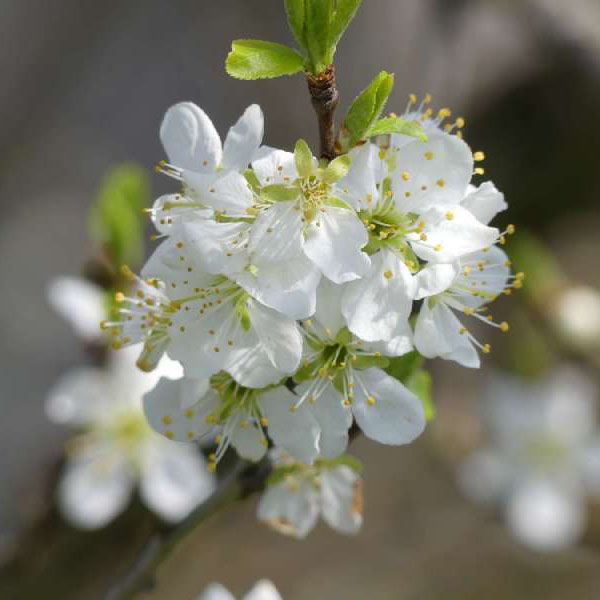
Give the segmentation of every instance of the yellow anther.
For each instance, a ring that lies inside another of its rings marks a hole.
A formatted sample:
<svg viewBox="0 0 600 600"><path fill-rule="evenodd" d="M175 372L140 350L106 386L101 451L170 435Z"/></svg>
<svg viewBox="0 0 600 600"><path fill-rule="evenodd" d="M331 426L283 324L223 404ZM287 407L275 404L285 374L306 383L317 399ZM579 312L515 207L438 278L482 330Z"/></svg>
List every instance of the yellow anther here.
<svg viewBox="0 0 600 600"><path fill-rule="evenodd" d="M169 416L167 415L162 418L162 420L163 424L168 425L170 425L172 422L172 418Z"/></svg>
<svg viewBox="0 0 600 600"><path fill-rule="evenodd" d="M122 265L120 269L122 275L128 279L134 279L134 275L130 268L126 265Z"/></svg>
<svg viewBox="0 0 600 600"><path fill-rule="evenodd" d="M435 252L440 252L442 249L442 245L440 244L436 244L433 249L434 249Z"/></svg>
<svg viewBox="0 0 600 600"><path fill-rule="evenodd" d="M366 200L369 204L373 202L373 195L370 193L369 192L366 196Z"/></svg>
<svg viewBox="0 0 600 600"><path fill-rule="evenodd" d="M457 128L461 129L465 127L466 123L464 118L462 117L458 117L456 120L455 124Z"/></svg>
<svg viewBox="0 0 600 600"><path fill-rule="evenodd" d="M426 153L425 151L425 156L426 160L432 160L434 157L434 153L431 151L427 151Z"/></svg>
<svg viewBox="0 0 600 600"><path fill-rule="evenodd" d="M485 169L481 167L476 167L474 171L476 175L477 175L481 176L485 174Z"/></svg>
<svg viewBox="0 0 600 600"><path fill-rule="evenodd" d="M370 395L367 399L367 402L369 406L374 406L376 403L376 399L374 396Z"/></svg>
<svg viewBox="0 0 600 600"><path fill-rule="evenodd" d="M410 180L410 176L409 172L405 171L401 174L403 181L407 182Z"/></svg>
<svg viewBox="0 0 600 600"><path fill-rule="evenodd" d="M491 352L491 348L489 344L485 344L482 348L482 350L485 354L489 354Z"/></svg>
<svg viewBox="0 0 600 600"><path fill-rule="evenodd" d="M328 371L326 367L321 367L318 372L320 377L323 378L327 377L328 373Z"/></svg>
<svg viewBox="0 0 600 600"><path fill-rule="evenodd" d="M179 242L175 244L178 249L182 249L184 246L183 242Z"/></svg>
<svg viewBox="0 0 600 600"><path fill-rule="evenodd" d="M454 213L450 211L445 214L447 220L452 221L454 218Z"/></svg>
<svg viewBox="0 0 600 600"><path fill-rule="evenodd" d="M468 331L467 330L465 327L461 327L459 331L459 334L463 335L464 334Z"/></svg>
<svg viewBox="0 0 600 600"><path fill-rule="evenodd" d="M437 186L441 188L443 188L445 185L445 180L443 179L439 179L436 183Z"/></svg>
<svg viewBox="0 0 600 600"><path fill-rule="evenodd" d="M268 419L266 417L262 417L260 420L260 425L263 427L267 427L269 423Z"/></svg>
<svg viewBox="0 0 600 600"><path fill-rule="evenodd" d="M521 289L523 285L522 280L518 279L520 280L515 280L514 284L513 282L513 287L516 289Z"/></svg>
<svg viewBox="0 0 600 600"><path fill-rule="evenodd" d="M120 340L119 339L115 339L114 341L113 339L112 345L113 349L118 350L122 347L122 344Z"/></svg>
<svg viewBox="0 0 600 600"><path fill-rule="evenodd" d="M474 153L473 157L475 161L480 162L485 160L485 153L481 151L479 151Z"/></svg>
<svg viewBox="0 0 600 600"><path fill-rule="evenodd" d="M210 462L209 464L208 462L207 468L209 472L213 473L216 471L217 467L216 463L214 462Z"/></svg>
<svg viewBox="0 0 600 600"><path fill-rule="evenodd" d="M465 307L463 310L464 314L468 316L470 316L474 314L476 310L470 307Z"/></svg>
<svg viewBox="0 0 600 600"><path fill-rule="evenodd" d="M411 104L416 104L417 102L417 98L415 94L411 94L410 93L409 98Z"/></svg>
<svg viewBox="0 0 600 600"><path fill-rule="evenodd" d="M292 404L288 406L289 412L294 413L298 410L297 409L296 405Z"/></svg>
<svg viewBox="0 0 600 600"><path fill-rule="evenodd" d="M240 423L240 427L243 429L247 428L249 425L249 421L245 419L243 419Z"/></svg>
<svg viewBox="0 0 600 600"><path fill-rule="evenodd" d="M433 98L432 98L431 94L428 93L427 92L423 101L424 104L428 104L431 103Z"/></svg>
<svg viewBox="0 0 600 600"><path fill-rule="evenodd" d="M505 321L500 324L500 328L502 332L506 332L505 333L509 331L509 324Z"/></svg>
<svg viewBox="0 0 600 600"><path fill-rule="evenodd" d="M392 271L388 270L384 272L384 277L389 280L390 279L394 276L393 275Z"/></svg>
<svg viewBox="0 0 600 600"><path fill-rule="evenodd" d="M125 297L123 293L121 292L117 292L115 295L115 301L118 303L122 303L125 299Z"/></svg>
<svg viewBox="0 0 600 600"><path fill-rule="evenodd" d="M439 110L438 115L441 119L444 119L449 117L452 115L452 111L448 108L443 108Z"/></svg>
<svg viewBox="0 0 600 600"><path fill-rule="evenodd" d="M194 418L193 417L195 413L193 412L195 411L190 408L189 410L188 408L185 414L188 419Z"/></svg>
<svg viewBox="0 0 600 600"><path fill-rule="evenodd" d="M172 431L166 431L165 434L166 437L171 440L174 438L174 435Z"/></svg>
<svg viewBox="0 0 600 600"><path fill-rule="evenodd" d="M512 235L515 233L516 229L514 225L513 224L509 224L507 228L507 233L508 235Z"/></svg>
<svg viewBox="0 0 600 600"><path fill-rule="evenodd" d="M103 331L104 330L108 329L108 322L105 320L104 320L100 322L100 327Z"/></svg>
<svg viewBox="0 0 600 600"><path fill-rule="evenodd" d="M525 279L525 273L521 272L518 272L515 277L516 279L521 281Z"/></svg>
<svg viewBox="0 0 600 600"><path fill-rule="evenodd" d="M423 233L421 233L420 236L420 240L423 241L427 241L428 238L427 234Z"/></svg>

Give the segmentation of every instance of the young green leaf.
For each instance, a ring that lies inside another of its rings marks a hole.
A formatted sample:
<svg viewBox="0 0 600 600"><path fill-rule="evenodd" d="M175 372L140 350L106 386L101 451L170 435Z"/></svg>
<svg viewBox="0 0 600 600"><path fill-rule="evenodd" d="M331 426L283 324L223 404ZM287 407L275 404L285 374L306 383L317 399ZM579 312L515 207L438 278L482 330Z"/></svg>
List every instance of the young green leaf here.
<svg viewBox="0 0 600 600"><path fill-rule="evenodd" d="M125 263L136 265L142 260L144 251L144 242L143 238L144 220L142 209L148 205L150 193L148 178L144 170L134 165L123 165L110 171L102 183L96 200L90 211L89 220L90 235L97 243L105 245L116 269Z"/></svg>
<svg viewBox="0 0 600 600"><path fill-rule="evenodd" d="M300 48L304 50L306 49L306 41L305 28L306 0L285 0L285 4L289 26Z"/></svg>
<svg viewBox="0 0 600 600"><path fill-rule="evenodd" d="M358 96L352 104L345 119L345 126L350 135L350 145L354 145L359 141L366 138L369 130L375 125L383 110L394 85L394 75L383 71L377 75L368 87Z"/></svg>
<svg viewBox="0 0 600 600"><path fill-rule="evenodd" d="M237 40L232 43L232 50L226 60L226 70L229 75L235 78L246 80L273 78L298 73L304 69L304 60L300 54L291 48L281 44L259 40Z"/></svg>
<svg viewBox="0 0 600 600"><path fill-rule="evenodd" d="M408 120L395 116L390 116L377 121L373 126L368 129L365 135L366 138L387 134L399 134L417 138L422 141L427 141L427 136L424 132L422 125L418 122L413 120Z"/></svg>
<svg viewBox="0 0 600 600"><path fill-rule="evenodd" d="M314 174L315 166L313 156L308 144L304 140L300 139L296 144L294 154L297 171L301 178L307 178Z"/></svg>
<svg viewBox="0 0 600 600"><path fill-rule="evenodd" d="M332 61L333 57L333 49L330 42L330 30L333 11L332 0L305 0L305 33L306 47L310 60L310 69L313 74L318 75L322 73L329 65Z"/></svg>
<svg viewBox="0 0 600 600"><path fill-rule="evenodd" d="M363 0L337 0L331 24L330 39L331 45L335 48L339 42L342 36L352 20L361 4Z"/></svg>

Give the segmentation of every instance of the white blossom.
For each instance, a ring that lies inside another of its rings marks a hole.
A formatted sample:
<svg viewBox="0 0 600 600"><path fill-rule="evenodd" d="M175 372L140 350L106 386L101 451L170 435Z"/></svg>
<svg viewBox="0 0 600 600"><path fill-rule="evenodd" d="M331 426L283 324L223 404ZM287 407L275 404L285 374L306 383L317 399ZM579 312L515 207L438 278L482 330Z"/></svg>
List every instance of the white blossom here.
<svg viewBox="0 0 600 600"><path fill-rule="evenodd" d="M140 349L134 347L116 355L111 354L107 368L80 368L65 374L50 393L46 407L49 418L55 422L79 428L82 432L70 440L67 446L67 460L58 489L58 505L65 517L76 526L86 529L102 528L125 509L136 486L145 504L167 522L176 522L182 519L199 503L209 496L216 487L201 455L192 446L172 444L154 433L147 424L141 409L142 395L152 388L159 376L181 377L181 366L165 357L153 375L142 373L135 365L135 357Z"/></svg>
<svg viewBox="0 0 600 600"><path fill-rule="evenodd" d="M363 523L363 489L362 480L351 461L318 461L312 466L295 463L280 453L280 457L275 463L280 465L275 471L269 484L258 505L258 518L280 533L298 538L305 538L315 526L320 515L331 528L348 535L357 534Z"/></svg>
<svg viewBox="0 0 600 600"><path fill-rule="evenodd" d="M468 495L479 502L501 505L511 531L521 542L537 550L557 550L575 543L584 530L586 522L586 496L600 494L600 436L596 414L597 388L587 374L574 367L564 365L539 382L528 383L501 374L492 380L485 406L485 422L490 432L490 444L470 455L460 467L459 480Z"/></svg>
<svg viewBox="0 0 600 600"><path fill-rule="evenodd" d="M271 581L263 579L257 582L249 592L243 596L241 600L282 600L282 598ZM218 583L211 583L206 588L202 594L196 600L235 600L235 597L222 585Z"/></svg>

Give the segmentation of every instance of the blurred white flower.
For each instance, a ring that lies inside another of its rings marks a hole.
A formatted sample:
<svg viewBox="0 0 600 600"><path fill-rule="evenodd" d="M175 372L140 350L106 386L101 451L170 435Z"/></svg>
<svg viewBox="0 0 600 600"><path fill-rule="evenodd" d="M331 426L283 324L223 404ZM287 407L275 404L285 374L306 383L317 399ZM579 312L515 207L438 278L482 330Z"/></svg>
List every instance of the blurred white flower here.
<svg viewBox="0 0 600 600"><path fill-rule="evenodd" d="M275 461L280 464L271 477L268 488L261 498L258 507L258 518L280 533L298 538L304 538L315 526L320 515L329 526L341 533L349 535L356 534L362 526L363 518L363 487L362 480L351 457L343 457L334 461L321 460L310 466L294 462L282 452L275 451Z"/></svg>
<svg viewBox="0 0 600 600"><path fill-rule="evenodd" d="M554 306L554 312L557 326L564 337L577 346L588 348L600 348L600 292L593 288L585 286L576 286L568 289L558 296L558 300Z"/></svg>
<svg viewBox="0 0 600 600"><path fill-rule="evenodd" d="M283 600L272 582L268 580L259 580L247 594L243 596L242 600ZM235 600L235 598L225 587L218 583L211 583L206 588L202 594L196 600Z"/></svg>
<svg viewBox="0 0 600 600"><path fill-rule="evenodd" d="M61 276L52 280L47 288L48 299L53 308L72 326L76 333L86 341L95 341L102 337L103 333L100 328L100 322L106 317L107 309L107 301L105 292L98 286L82 278L67 276Z"/></svg>
<svg viewBox="0 0 600 600"><path fill-rule="evenodd" d="M498 504L503 508L509 526L516 538L526 545L539 550L557 550L575 543L584 530L586 519L586 496L600 494L600 432L598 428L596 410L597 388L585 373L572 366L564 366L539 383L525 383L505 375L498 375L491 381L485 415L491 436L491 445L469 456L459 467L459 481L466 494L478 502Z"/></svg>
<svg viewBox="0 0 600 600"><path fill-rule="evenodd" d="M154 386L160 376L178 378L182 373L181 365L164 357L153 374L142 373L134 363L140 348L133 347L117 355L111 354L106 369L88 367L75 369L62 377L48 396L46 408L51 421L80 428L83 432L69 441L67 447L68 458L58 489L58 502L60 510L71 523L86 530L103 527L125 509L136 485L145 504L167 522L178 522L214 490L214 478L207 470L205 462L195 447L173 443L154 433L146 422L141 407L142 396Z"/></svg>

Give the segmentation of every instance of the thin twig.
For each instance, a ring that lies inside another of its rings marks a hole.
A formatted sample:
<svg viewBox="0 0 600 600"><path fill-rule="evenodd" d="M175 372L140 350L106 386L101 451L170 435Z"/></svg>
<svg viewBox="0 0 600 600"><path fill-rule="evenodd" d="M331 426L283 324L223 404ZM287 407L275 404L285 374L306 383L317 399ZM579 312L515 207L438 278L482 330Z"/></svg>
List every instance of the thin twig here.
<svg viewBox="0 0 600 600"><path fill-rule="evenodd" d="M337 154L335 145L336 139L334 114L339 101L339 94L336 82L335 69L334 65L330 65L325 72L320 75L305 74L307 81L312 103L318 118L320 138L320 156L331 161Z"/></svg>

